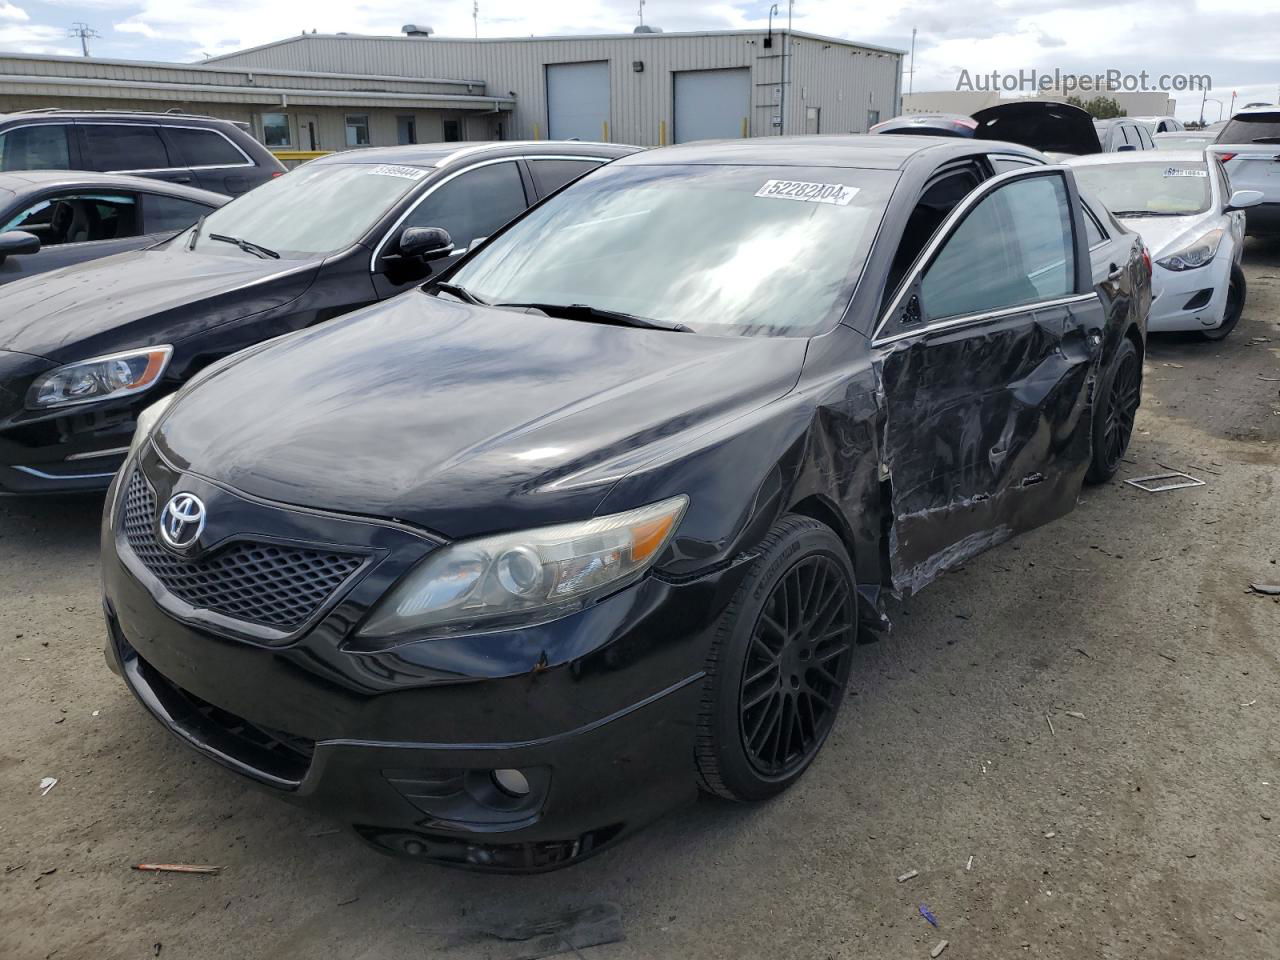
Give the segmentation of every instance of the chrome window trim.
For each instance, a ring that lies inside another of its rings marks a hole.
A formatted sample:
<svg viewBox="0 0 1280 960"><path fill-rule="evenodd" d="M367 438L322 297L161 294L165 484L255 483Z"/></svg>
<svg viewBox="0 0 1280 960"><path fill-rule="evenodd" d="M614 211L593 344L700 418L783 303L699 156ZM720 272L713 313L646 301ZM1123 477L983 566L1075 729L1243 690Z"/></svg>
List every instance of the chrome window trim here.
<svg viewBox="0 0 1280 960"><path fill-rule="evenodd" d="M146 122L142 123L115 121L86 120L73 122L75 126L123 126L128 127L145 126L157 129L186 129L212 133L223 138L244 159L245 163L200 165L188 166L184 165L159 168L142 168L114 169L100 172L109 173L134 174L161 173L176 170L207 170L236 169L256 166L246 152L223 132L214 128L187 124L163 124Z"/></svg>
<svg viewBox="0 0 1280 960"><path fill-rule="evenodd" d="M974 323L1011 313L1070 302L1078 302L1097 296L1096 292L1073 294L1069 297L1033 302L999 310L948 318L928 324L917 329L886 337L879 336L895 314L908 292L938 251L951 236L954 229L974 206L1008 182L1039 176L1062 176L1070 170L1064 164L1045 164L1024 169L1005 172L989 178L972 191L953 208L904 276L896 294L881 316L871 336L871 345L876 346L963 323Z"/></svg>
<svg viewBox="0 0 1280 960"><path fill-rule="evenodd" d="M377 273L377 262L390 238L407 218L430 196L438 189L464 173L483 167L499 163L544 159L559 160L577 160L598 161L598 165L603 165L612 159L578 155L541 154L537 155L521 155L492 158L468 165L448 174L426 188L394 222L386 231L373 250L370 261L370 272ZM533 205L529 202L525 209Z"/></svg>
<svg viewBox="0 0 1280 960"><path fill-rule="evenodd" d="M45 472L32 467L14 464L13 469L44 480L55 480L59 481L101 479L111 478L115 476L115 472L86 474L70 474L58 475Z"/></svg>
<svg viewBox="0 0 1280 960"><path fill-rule="evenodd" d="M1098 298L1096 291L1083 294L1074 294L1070 296L1015 305L997 310L958 316L936 321L920 328L873 340L871 346L879 346L928 333L982 323L1007 316L1089 301Z"/></svg>

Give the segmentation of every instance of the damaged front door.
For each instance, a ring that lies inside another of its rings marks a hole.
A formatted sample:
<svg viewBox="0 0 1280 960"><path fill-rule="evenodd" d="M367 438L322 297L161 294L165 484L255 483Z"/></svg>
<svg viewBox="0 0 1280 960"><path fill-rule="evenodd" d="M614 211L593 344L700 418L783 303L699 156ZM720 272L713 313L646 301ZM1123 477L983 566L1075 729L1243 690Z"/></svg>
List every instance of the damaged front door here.
<svg viewBox="0 0 1280 960"><path fill-rule="evenodd" d="M882 460L893 495L889 550L894 587L914 592L948 568L1001 541L1069 512L1076 501L1090 457L1090 385L1095 375L1103 312L1092 285L1074 177L1063 167L1040 167L998 176L980 187L953 211L904 282L873 339L883 421Z"/></svg>

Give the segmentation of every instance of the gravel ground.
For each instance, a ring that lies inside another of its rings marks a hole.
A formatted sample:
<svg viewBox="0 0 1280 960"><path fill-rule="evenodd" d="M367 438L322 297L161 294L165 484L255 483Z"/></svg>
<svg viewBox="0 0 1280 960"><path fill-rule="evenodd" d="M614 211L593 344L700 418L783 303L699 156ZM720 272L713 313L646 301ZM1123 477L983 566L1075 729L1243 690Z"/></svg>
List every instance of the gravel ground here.
<svg viewBox="0 0 1280 960"><path fill-rule="evenodd" d="M148 717L102 662L96 550L97 501L0 501L0 731L0 956L7 958L306 958L513 957L511 946L474 932L492 921L525 921L608 900L622 908L627 940L580 952L593 959L674 957L922 957L946 938L946 958L1280 957L1280 602L1245 592L1250 581L1279 582L1280 384L1259 379L1280 376L1280 245L1251 243L1246 259L1251 291L1244 321L1224 344L1156 337L1146 364L1146 397L1124 477L1180 466L1208 481L1206 486L1150 496L1118 482L1089 490L1073 516L988 553L894 610L894 635L860 650L850 697L821 759L794 791L758 808L703 799L599 857L558 874L527 878L479 876L383 858L314 816L282 804L190 754ZM139 874L129 867L139 861L222 863L218 877ZM940 921L936 931L917 912L924 903ZM48 775L59 783L43 798L37 786Z"/></svg>

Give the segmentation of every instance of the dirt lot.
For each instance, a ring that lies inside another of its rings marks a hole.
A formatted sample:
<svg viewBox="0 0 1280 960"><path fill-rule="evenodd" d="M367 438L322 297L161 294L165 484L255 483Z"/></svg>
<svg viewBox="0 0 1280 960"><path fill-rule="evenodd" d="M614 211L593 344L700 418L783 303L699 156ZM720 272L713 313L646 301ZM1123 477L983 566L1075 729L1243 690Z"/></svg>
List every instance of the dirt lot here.
<svg viewBox="0 0 1280 960"><path fill-rule="evenodd" d="M0 502L0 731L0 956L7 958L301 958L512 957L511 947L474 931L492 920L531 920L606 900L621 905L627 940L582 951L593 959L673 957L925 957L940 939L951 942L944 958L1266 958L1280 955L1280 603L1245 592L1250 581L1280 582L1280 384L1259 378L1280 376L1280 244L1252 244L1247 255L1250 295L1245 320L1224 345L1165 336L1150 345L1145 403L1124 477L1180 466L1208 481L1204 487L1149 496L1117 482L1088 491L1074 516L989 553L896 610L892 637L860 650L851 697L823 757L792 793L754 809L704 799L600 857L561 873L531 878L475 876L383 858L322 821L261 794L190 754L149 718L102 663L95 538L100 502ZM137 861L217 863L227 868L215 877L137 874ZM917 912L923 903L939 918L936 931ZM60 782L43 798L37 787L46 775Z"/></svg>

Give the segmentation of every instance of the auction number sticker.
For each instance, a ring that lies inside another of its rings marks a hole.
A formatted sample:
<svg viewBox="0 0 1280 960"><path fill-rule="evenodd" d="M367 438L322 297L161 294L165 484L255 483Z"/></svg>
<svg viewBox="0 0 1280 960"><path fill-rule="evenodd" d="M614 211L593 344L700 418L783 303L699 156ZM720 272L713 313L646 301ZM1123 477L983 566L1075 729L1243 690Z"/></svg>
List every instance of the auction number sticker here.
<svg viewBox="0 0 1280 960"><path fill-rule="evenodd" d="M410 166L385 164L374 167L370 174L385 176L398 177L413 180L420 180L427 174L427 170Z"/></svg>
<svg viewBox="0 0 1280 960"><path fill-rule="evenodd" d="M1208 174L1207 170L1201 169L1183 169L1170 167L1165 170L1163 176L1167 178L1170 177L1190 177L1207 178Z"/></svg>
<svg viewBox="0 0 1280 960"><path fill-rule="evenodd" d="M763 197L839 205L848 205L858 192L858 188L838 184L770 179L755 193L755 197Z"/></svg>

